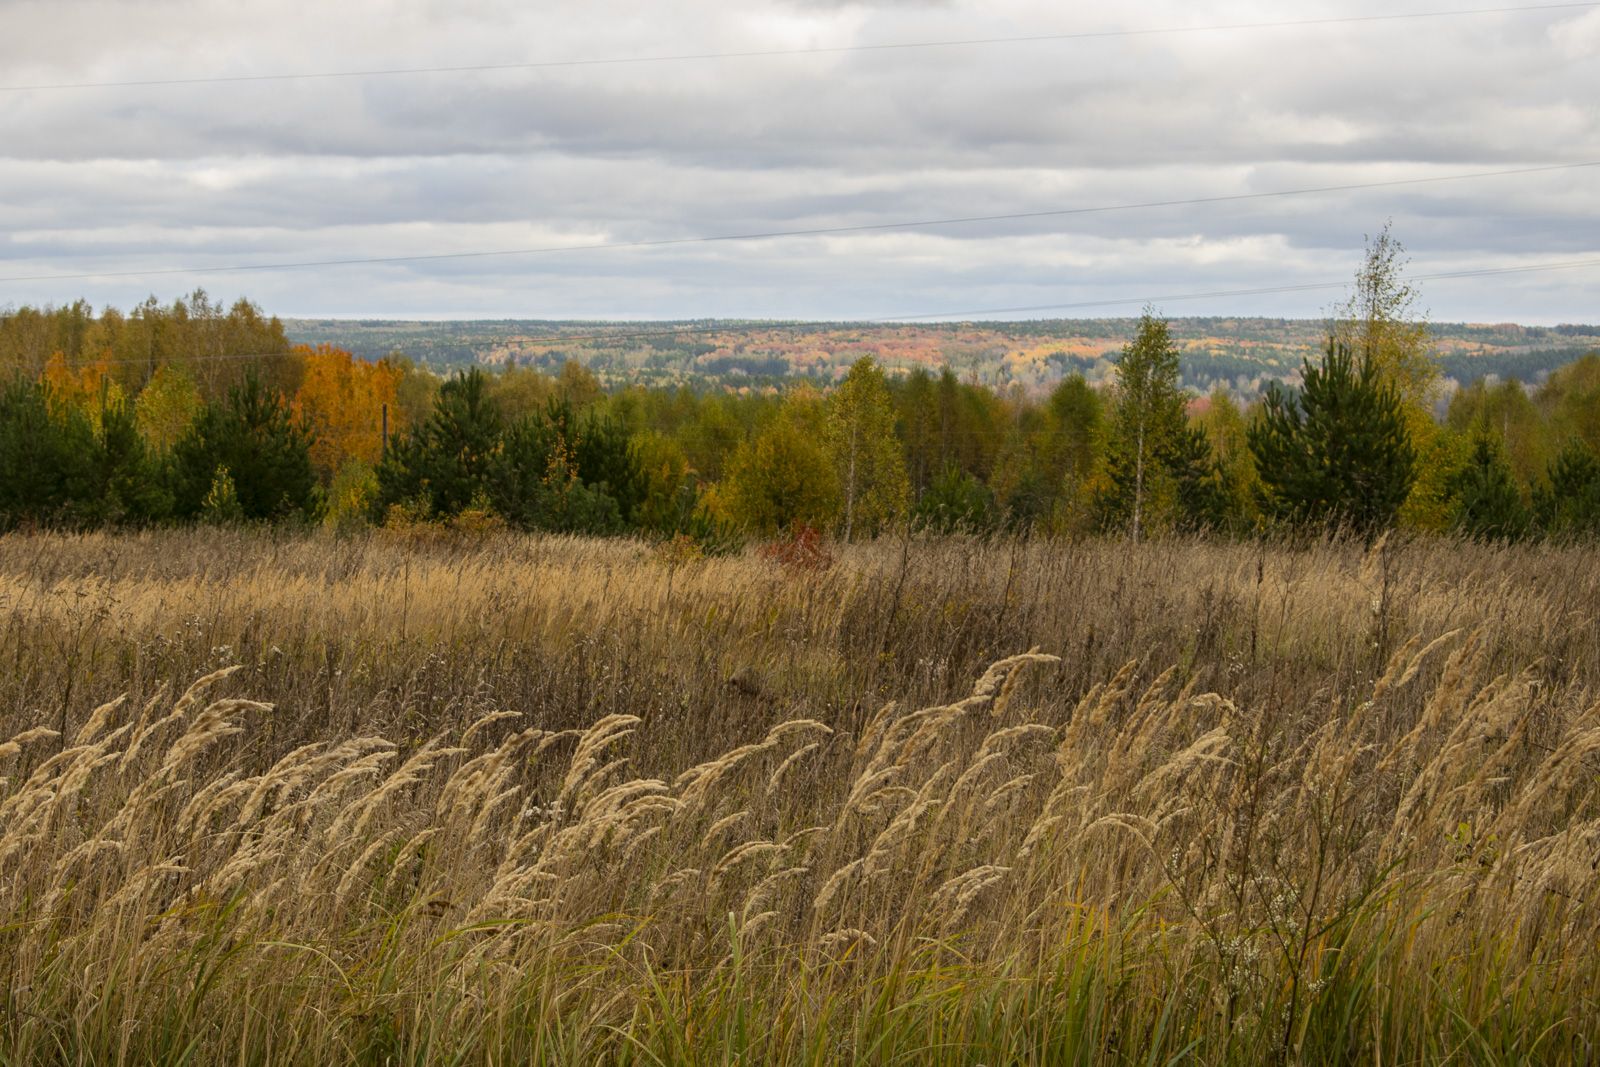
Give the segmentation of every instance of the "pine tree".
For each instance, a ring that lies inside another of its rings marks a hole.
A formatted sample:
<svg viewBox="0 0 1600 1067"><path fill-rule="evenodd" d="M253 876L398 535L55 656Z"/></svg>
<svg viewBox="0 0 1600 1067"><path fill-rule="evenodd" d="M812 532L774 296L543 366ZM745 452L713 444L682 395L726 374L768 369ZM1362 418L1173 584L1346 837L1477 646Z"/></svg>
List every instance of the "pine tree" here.
<svg viewBox="0 0 1600 1067"><path fill-rule="evenodd" d="M1274 382L1266 394L1261 418L1249 428L1248 439L1261 480L1261 509L1269 517L1290 526L1330 529L1347 528L1369 538L1393 523L1413 484L1416 460L1399 397L1393 386L1382 381L1374 364L1364 360L1358 369L1349 349L1331 340L1321 366L1305 361L1303 388L1293 392Z"/></svg>
<svg viewBox="0 0 1600 1067"><path fill-rule="evenodd" d="M1548 484L1536 493L1534 510L1541 530L1549 536L1587 538L1600 537L1600 459L1580 440L1574 438L1569 440L1550 465L1547 478Z"/></svg>
<svg viewBox="0 0 1600 1067"><path fill-rule="evenodd" d="M499 470L498 453L502 446L503 424L488 395L488 381L482 371L475 367L443 384L430 416L409 435L393 443L378 470L379 489L373 503L379 518L393 505L421 504L431 518L448 518L468 507L475 498L488 495Z"/></svg>
<svg viewBox="0 0 1600 1067"><path fill-rule="evenodd" d="M638 525L647 490L647 480L631 436L623 422L592 410L578 418L567 405L564 410L566 426L571 427L573 455L577 477L585 487L605 495L615 502L622 525L630 529Z"/></svg>
<svg viewBox="0 0 1600 1067"><path fill-rule="evenodd" d="M1432 330L1419 306L1419 293L1404 277L1407 261L1404 248L1387 223L1377 235L1370 237L1349 298L1333 312L1332 332L1335 340L1349 348L1361 364L1371 366L1378 381L1393 388L1398 397L1408 436L1415 452L1413 485L1398 517L1406 524L1419 529L1441 530L1451 521L1447 482L1460 460L1433 416L1432 411L1441 371L1434 352Z"/></svg>
<svg viewBox="0 0 1600 1067"><path fill-rule="evenodd" d="M1529 515L1516 484L1515 477L1499 441L1486 433L1478 433L1473 440L1471 450L1465 462L1453 472L1448 482L1448 491L1452 506L1452 528L1475 539L1492 540L1515 540L1527 531Z"/></svg>
<svg viewBox="0 0 1600 1067"><path fill-rule="evenodd" d="M490 495L496 510L511 522L525 528L591 534L616 533L635 524L644 493L645 479L636 453L621 425L591 412L580 419L565 400L551 399L544 410L527 415L505 433L503 446L497 454Z"/></svg>
<svg viewBox="0 0 1600 1067"><path fill-rule="evenodd" d="M251 521L273 521L294 518L315 519L320 511L320 492L311 464L308 435L293 418L283 396L252 375L230 390L226 402L208 404L173 448L171 461L174 514L183 519L200 517L219 468L225 468L231 478L242 518Z"/></svg>
<svg viewBox="0 0 1600 1067"><path fill-rule="evenodd" d="M147 446L136 425L135 415L128 404L121 402L107 405L101 414L94 458L94 498L91 507L96 522L143 524L166 518L171 509L171 495L165 488L162 464Z"/></svg>
<svg viewBox="0 0 1600 1067"><path fill-rule="evenodd" d="M244 516L238 497L235 484L226 466L220 466L214 471L211 484L202 502L199 517L200 521L209 525L233 525L243 520Z"/></svg>
<svg viewBox="0 0 1600 1067"><path fill-rule="evenodd" d="M992 492L982 482L951 464L936 478L918 501L914 513L914 521L918 526L942 533L962 532L983 533L995 527L995 506Z"/></svg>
<svg viewBox="0 0 1600 1067"><path fill-rule="evenodd" d="M94 464L97 444L93 427L80 409L70 404L54 413L45 385L17 377L0 395L0 530L26 524L76 524L83 521L82 510L95 496Z"/></svg>
<svg viewBox="0 0 1600 1067"><path fill-rule="evenodd" d="M1185 533L1221 532L1231 528L1234 518L1223 475L1204 430L1186 426L1178 433L1162 459L1173 480L1176 505L1176 528Z"/></svg>

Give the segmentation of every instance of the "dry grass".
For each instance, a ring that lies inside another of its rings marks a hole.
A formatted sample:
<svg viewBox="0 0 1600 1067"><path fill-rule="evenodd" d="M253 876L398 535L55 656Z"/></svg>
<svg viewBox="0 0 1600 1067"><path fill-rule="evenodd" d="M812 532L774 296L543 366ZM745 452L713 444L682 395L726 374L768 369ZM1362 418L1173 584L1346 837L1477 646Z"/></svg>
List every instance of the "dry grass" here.
<svg viewBox="0 0 1600 1067"><path fill-rule="evenodd" d="M846 550L831 571L791 574L755 556L670 565L637 544L506 538L471 546L196 533L0 539L0 686L0 972L0 1062L952 1062L1591 1062L1600 1033L1600 640L1600 573L1592 550L1428 544L1282 549L1212 544L883 543Z"/></svg>

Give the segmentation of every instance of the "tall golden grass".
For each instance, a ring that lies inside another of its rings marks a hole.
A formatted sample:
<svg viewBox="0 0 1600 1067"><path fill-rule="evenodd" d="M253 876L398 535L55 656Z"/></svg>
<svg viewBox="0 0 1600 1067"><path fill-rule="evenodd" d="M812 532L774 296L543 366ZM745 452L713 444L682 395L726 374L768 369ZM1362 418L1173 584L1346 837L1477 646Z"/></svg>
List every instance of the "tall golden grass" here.
<svg viewBox="0 0 1600 1067"><path fill-rule="evenodd" d="M888 542L845 549L830 570L792 572L756 556L686 562L631 543L500 537L477 545L199 533L0 539L1 661L0 766L0 1062L609 1063L1593 1062L1600 1033L1600 641L1600 573L1592 550L1426 543L1288 548L1215 544Z"/></svg>

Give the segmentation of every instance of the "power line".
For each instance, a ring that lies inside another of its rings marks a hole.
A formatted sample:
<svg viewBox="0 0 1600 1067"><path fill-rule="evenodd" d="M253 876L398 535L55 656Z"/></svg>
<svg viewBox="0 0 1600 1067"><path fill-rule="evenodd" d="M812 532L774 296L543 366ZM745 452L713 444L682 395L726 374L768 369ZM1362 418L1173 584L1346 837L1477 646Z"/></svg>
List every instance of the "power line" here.
<svg viewBox="0 0 1600 1067"><path fill-rule="evenodd" d="M1599 167L1600 161L1581 162L1437 176L1189 198L1008 213L709 235L622 242L607 242L508 249L281 262L0 277L0 283L9 283L290 270L572 253L845 234L991 222L1023 220L1222 203L1418 185Z"/></svg>
<svg viewBox="0 0 1600 1067"><path fill-rule="evenodd" d="M522 344L552 346L591 341L625 341L650 338L705 335L731 332L743 326L777 331L808 329L829 326L861 326L939 320L963 322L990 315L1069 311L1104 307L1158 305L1171 302L1329 290L1349 286L1348 280L1133 297L1123 297L1061 303L878 316L865 319L798 321L728 320L713 324L628 331L617 331L516 338ZM1408 275L1411 281L1433 281L1600 267L1600 258ZM186 356L185 363L245 359L261 359L286 354L281 351ZM142 365L151 361L145 359L93 360L93 365ZM1006 325L1005 319L992 324Z"/></svg>
<svg viewBox="0 0 1600 1067"><path fill-rule="evenodd" d="M1166 302L1231 297L1282 294L1343 288L1349 285L1348 281L1293 284L1256 288L1173 294L1138 298L1124 298L1055 304L993 308L948 314L944 313L891 317L873 321L908 321L920 319L957 319L980 315L1019 314L1042 311L1058 311L1122 305L1158 305ZM1600 258L1541 264L1501 267L1409 275L1408 280L1424 281L1457 279L1593 267L1600 267Z"/></svg>
<svg viewBox="0 0 1600 1067"><path fill-rule="evenodd" d="M492 72L703 61L987 46L1310 27L1585 9L1600 6L1600 2L1576 2L1370 15L1169 27L1137 28L996 37L661 55L567 59L511 63L287 73L278 73L0 86L0 92L19 92L196 85Z"/></svg>

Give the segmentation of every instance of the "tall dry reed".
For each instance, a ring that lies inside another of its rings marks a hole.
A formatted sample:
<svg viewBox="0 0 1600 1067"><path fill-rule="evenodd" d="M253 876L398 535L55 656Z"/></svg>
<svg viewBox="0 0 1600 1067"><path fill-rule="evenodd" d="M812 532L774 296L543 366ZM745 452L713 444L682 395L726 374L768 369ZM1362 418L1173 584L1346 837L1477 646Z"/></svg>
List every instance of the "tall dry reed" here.
<svg viewBox="0 0 1600 1067"><path fill-rule="evenodd" d="M0 540L0 581L11 612L0 653L17 664L0 767L0 1061L7 1062L1160 1062L1590 1062L1599 1032L1600 714L1591 586L1581 550L1321 546L1299 551L1223 545L927 545L851 549L832 572L798 578L753 558L664 565L639 546L511 539L473 548L220 537L214 545L163 537ZM70 652L78 700L55 690Z"/></svg>

